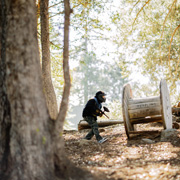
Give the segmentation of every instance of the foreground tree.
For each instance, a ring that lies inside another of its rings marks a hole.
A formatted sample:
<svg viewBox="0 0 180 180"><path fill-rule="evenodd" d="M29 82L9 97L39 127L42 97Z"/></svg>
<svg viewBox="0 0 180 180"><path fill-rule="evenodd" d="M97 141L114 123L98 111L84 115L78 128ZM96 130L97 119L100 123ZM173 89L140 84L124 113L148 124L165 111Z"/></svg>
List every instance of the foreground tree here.
<svg viewBox="0 0 180 180"><path fill-rule="evenodd" d="M23 1L2 1L2 6L3 14L2 21L4 21L2 28L3 28L2 47L2 58L1 60L5 68L3 71L5 75L2 80L5 87L4 92L7 96L7 102L11 105L7 114L9 117L9 132L3 128L3 120L2 123L2 132L6 131L8 139L4 139L3 155L2 159L3 159L1 166L3 170L1 175L1 179L37 179L37 176L44 180L44 170L50 178L53 173L52 169L53 167L53 154L51 153L52 147L48 146L51 141L49 132L46 130L49 122L49 117L42 90L42 86L40 76L40 65L38 61L39 58L38 51L36 33L36 27L35 4L31 1L21 2ZM42 157L45 156L49 157L48 160ZM41 171L37 171L40 165ZM6 108L7 104L5 104L4 108ZM3 101L2 96L1 99Z"/></svg>
<svg viewBox="0 0 180 180"><path fill-rule="evenodd" d="M40 68L37 39L36 9L35 5L35 1L28 0L24 1L20 0L13 1L9 0L2 0L0 5L1 6L2 15L1 19L2 25L1 38L2 51L0 62L1 67L0 80L1 87L0 88L0 151L0 180L39 180L76 179L88 179L87 174L82 173L83 171L74 167L65 157L64 153L62 137L62 128L67 109L70 86L70 79L68 65L68 31L70 11L69 0L65 0L65 29L66 27L64 42L66 42L64 46L64 64L63 64L65 83L62 101L60 109L60 113L56 121L51 120L49 116L46 103L42 89L42 84Z"/></svg>

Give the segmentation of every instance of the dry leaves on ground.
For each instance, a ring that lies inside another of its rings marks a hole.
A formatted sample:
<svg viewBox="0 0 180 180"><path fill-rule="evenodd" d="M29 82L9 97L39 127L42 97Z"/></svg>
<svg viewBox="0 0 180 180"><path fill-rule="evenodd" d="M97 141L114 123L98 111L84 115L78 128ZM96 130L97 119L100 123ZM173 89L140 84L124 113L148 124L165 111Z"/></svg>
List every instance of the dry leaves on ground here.
<svg viewBox="0 0 180 180"><path fill-rule="evenodd" d="M93 174L98 176L105 175L106 179L118 180L125 179L140 179L144 180L153 179L163 180L180 179L180 141L179 134L173 137L170 141L166 142L160 142L160 132L164 129L162 129L161 125L150 124L137 127L147 132L139 134L134 135L128 140L122 123L118 125L116 125L103 128L105 130L101 132L102 137L108 137L108 141L103 144L98 144L94 137L91 141L82 139L89 130L82 130L81 132L75 131L68 131L64 132L65 147L67 155L77 166L89 170ZM151 132L151 130L159 130L155 132Z"/></svg>

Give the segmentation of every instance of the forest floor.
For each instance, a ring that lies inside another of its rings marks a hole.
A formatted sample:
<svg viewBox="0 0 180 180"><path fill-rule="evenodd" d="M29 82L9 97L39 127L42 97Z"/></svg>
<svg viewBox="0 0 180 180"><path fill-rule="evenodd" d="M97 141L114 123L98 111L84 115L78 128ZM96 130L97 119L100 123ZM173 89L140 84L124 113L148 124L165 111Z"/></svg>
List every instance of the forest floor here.
<svg viewBox="0 0 180 180"><path fill-rule="evenodd" d="M96 176L103 180L105 179L118 180L140 180L138 179L147 180L171 180L180 179L180 130L177 130L177 133L168 140L161 142L161 131L163 131L162 125L155 123L146 125L139 125L137 130L143 130L148 131L141 134L131 135L130 139L127 138L123 124L121 124L100 128L100 132L101 136L108 138L108 141L102 144L98 144L94 137L89 141L83 139L89 130L73 131L65 131L63 135L64 136L66 153L69 158L76 166L87 170ZM150 132L153 130L158 130L155 132Z"/></svg>

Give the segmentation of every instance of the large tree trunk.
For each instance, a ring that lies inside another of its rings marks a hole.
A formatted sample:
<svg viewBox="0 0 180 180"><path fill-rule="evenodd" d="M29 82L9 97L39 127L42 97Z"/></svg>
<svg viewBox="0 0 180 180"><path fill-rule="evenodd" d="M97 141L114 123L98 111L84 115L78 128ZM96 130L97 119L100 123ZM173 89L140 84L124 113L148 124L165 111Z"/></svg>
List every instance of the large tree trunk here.
<svg viewBox="0 0 180 180"><path fill-rule="evenodd" d="M88 173L84 173L84 171L75 167L65 156L63 146L62 129L68 105L68 99L70 88L70 79L68 61L68 51L66 51L69 42L65 42L64 51L64 73L65 83L62 102L59 115L57 121L51 120L49 116L44 95L42 91L42 81L40 71L37 37L36 9L35 5L35 1L29 0L18 0L14 1L10 0L0 0L2 7L2 18L0 15L0 20L2 20L2 30L0 27L2 49L0 63L1 67L0 78L0 106L0 180L58 180L71 179L84 180L93 179ZM69 34L65 31L65 40ZM65 3L69 2L69 0L65 0Z"/></svg>
<svg viewBox="0 0 180 180"><path fill-rule="evenodd" d="M40 67L37 42L36 26L37 26L36 20L35 1L28 0L24 1L20 0L13 1L9 0L2 0L3 20L3 29L1 63L4 66L1 73L1 82L4 88L1 91L1 101L4 105L3 110L4 114L1 118L1 128L3 136L3 141L2 148L3 152L1 160L1 180L5 180L9 179L14 180L20 180L51 179L53 176L53 157L52 148L49 144L51 143L51 138L49 128L48 130L49 117L44 96L42 92L42 85L40 75Z"/></svg>
<svg viewBox="0 0 180 180"><path fill-rule="evenodd" d="M46 101L50 115L50 116L52 119L56 119L57 117L58 112L57 109L57 102L55 93L52 82L51 75L51 66L50 51L49 32L49 15L48 10L49 4L49 0L41 0L40 3L41 24L41 37L42 55L42 67L43 85L43 90L45 95Z"/></svg>

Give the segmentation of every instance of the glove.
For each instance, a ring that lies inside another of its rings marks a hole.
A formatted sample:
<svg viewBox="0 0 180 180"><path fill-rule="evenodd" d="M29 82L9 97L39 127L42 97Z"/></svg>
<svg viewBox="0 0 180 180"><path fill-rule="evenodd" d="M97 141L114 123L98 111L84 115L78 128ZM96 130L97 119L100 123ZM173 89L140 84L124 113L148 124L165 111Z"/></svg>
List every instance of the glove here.
<svg viewBox="0 0 180 180"><path fill-rule="evenodd" d="M96 113L98 117L99 116L102 117L103 115L103 113L98 109L96 109Z"/></svg>
<svg viewBox="0 0 180 180"><path fill-rule="evenodd" d="M102 111L101 113L100 111L99 116L102 117L103 115Z"/></svg>

